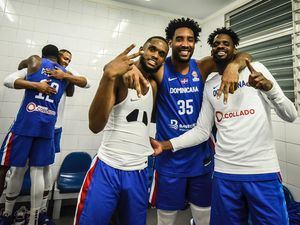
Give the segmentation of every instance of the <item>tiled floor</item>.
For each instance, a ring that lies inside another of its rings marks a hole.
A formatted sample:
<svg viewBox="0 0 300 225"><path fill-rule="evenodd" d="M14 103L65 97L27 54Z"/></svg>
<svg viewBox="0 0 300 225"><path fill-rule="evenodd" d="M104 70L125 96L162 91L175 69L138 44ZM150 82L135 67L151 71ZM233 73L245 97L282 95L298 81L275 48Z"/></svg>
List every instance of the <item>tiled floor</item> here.
<svg viewBox="0 0 300 225"><path fill-rule="evenodd" d="M73 218L75 211L75 207L71 206L64 206L61 211L61 217L59 220L55 220L55 224L58 225L72 225L73 223ZM191 216L190 210L188 208L187 210L179 212L175 225L188 225L191 223L189 223ZM156 214L156 210L154 209L149 209L148 212L147 221L147 225L156 225L157 221Z"/></svg>

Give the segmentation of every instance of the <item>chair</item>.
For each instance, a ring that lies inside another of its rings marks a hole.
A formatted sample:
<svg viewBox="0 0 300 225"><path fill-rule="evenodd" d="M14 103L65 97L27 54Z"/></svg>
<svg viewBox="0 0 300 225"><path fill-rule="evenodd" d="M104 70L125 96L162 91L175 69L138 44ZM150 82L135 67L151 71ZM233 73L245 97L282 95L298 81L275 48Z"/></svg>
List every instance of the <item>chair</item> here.
<svg viewBox="0 0 300 225"><path fill-rule="evenodd" d="M90 166L92 160L90 155L85 152L73 152L68 154L63 161L59 171L57 180L54 185L53 196L54 204L52 217L57 220L60 216L61 205L63 199L73 199L77 198L84 179L87 172Z"/></svg>

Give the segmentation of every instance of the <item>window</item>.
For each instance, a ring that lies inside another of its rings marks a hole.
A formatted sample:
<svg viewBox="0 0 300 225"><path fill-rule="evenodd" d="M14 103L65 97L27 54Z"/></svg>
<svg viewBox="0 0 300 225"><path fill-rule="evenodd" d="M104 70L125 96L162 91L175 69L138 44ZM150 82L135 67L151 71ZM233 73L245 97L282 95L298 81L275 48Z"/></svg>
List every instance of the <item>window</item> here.
<svg viewBox="0 0 300 225"><path fill-rule="evenodd" d="M231 27L240 36L240 43L239 50L248 52L253 56L254 60L262 62L271 72L283 90L286 96L294 102L295 102L299 110L300 97L299 93L300 89L298 80L300 67L299 63L300 55L297 50L300 49L300 0L255 0L227 14L225 20L227 27Z"/></svg>

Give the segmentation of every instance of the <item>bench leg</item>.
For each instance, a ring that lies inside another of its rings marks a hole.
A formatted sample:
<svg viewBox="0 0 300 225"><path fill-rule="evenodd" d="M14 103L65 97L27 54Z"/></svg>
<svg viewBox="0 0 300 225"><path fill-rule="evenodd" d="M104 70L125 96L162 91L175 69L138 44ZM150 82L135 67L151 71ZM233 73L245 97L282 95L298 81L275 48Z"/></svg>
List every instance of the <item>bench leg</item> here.
<svg viewBox="0 0 300 225"><path fill-rule="evenodd" d="M52 217L54 219L59 219L60 217L60 213L62 202L62 200L60 199L56 199L58 200L54 200L53 212Z"/></svg>

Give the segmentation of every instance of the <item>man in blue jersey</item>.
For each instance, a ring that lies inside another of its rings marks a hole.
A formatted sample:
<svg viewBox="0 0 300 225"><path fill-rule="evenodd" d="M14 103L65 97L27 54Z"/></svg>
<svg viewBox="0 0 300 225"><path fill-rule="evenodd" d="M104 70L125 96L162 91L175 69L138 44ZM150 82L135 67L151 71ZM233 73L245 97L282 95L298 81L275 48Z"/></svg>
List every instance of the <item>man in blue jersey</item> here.
<svg viewBox="0 0 300 225"><path fill-rule="evenodd" d="M226 65L234 59L236 52L236 47L239 43L239 39L236 33L230 29L223 27L215 30L208 38L208 42L212 49L212 54L217 63L218 73L213 76L205 85L202 109L195 127L184 134L169 141L163 141L161 145L152 139L156 154L164 150L174 149L173 153L207 140L214 122L218 128L212 194L211 225L247 225L249 214L253 225L269 224L276 225L289 225L288 216L281 181L280 170L272 133L271 108L275 109L276 114L282 119L288 122L293 122L297 117L297 112L295 106L285 95L272 75L264 65L258 62L251 63L247 62L247 67L240 72L238 89L231 98L229 104L225 105L216 97L216 91L220 84Z"/></svg>
<svg viewBox="0 0 300 225"><path fill-rule="evenodd" d="M58 53L57 47L52 45L47 45L42 50L42 59L38 56L32 56L23 62L28 69L27 82L21 79L15 81L15 88L26 89L22 103L16 119L2 145L0 155L1 161L1 165L15 167L13 170L17 174L19 170L24 170L19 167L25 167L27 160L29 160L31 179L31 199L30 224L36 224L43 197L44 185L44 179L43 168L54 162L54 150L52 146L54 134L54 127L57 116L57 110L59 101L67 86L67 81L54 78L50 78L46 70L59 68L65 72L67 71L57 63ZM19 192L14 187L20 188L20 185L14 185L14 174L13 172L7 188L5 210L1 218L2 224L10 224L12 211L16 196L12 195Z"/></svg>
<svg viewBox="0 0 300 225"><path fill-rule="evenodd" d="M196 60L191 58L194 51L195 45L199 39L199 33L201 29L196 21L189 19L182 18L172 20L165 29L166 33L166 37L172 50L172 56L167 58L165 63L155 76L159 89L157 99L156 128L156 139L163 140L178 136L194 127L201 108L203 90L205 81L207 77L211 72L216 71L216 65L212 57L207 57L201 60ZM165 152L156 159L154 177L150 197L150 202L157 207L158 225L174 225L178 210L185 209L188 202L190 205L193 217L197 225L205 225L209 224L211 197L211 178L214 164L213 159L214 151L209 141L176 153L170 152ZM227 68L227 74L223 77L224 84L219 88L224 91L224 100L226 103L228 96L228 91L233 92L238 80L238 71L241 67L245 66L244 59L250 55L241 53ZM228 79L228 76L236 75L236 77ZM226 83L227 80L234 81L231 83ZM222 92L223 91L219 91L219 96Z"/></svg>
<svg viewBox="0 0 300 225"><path fill-rule="evenodd" d="M61 49L59 52L58 63L63 67L68 69L68 72L66 73L59 69L48 71L51 76L58 79L64 79L68 81L68 86L60 101L58 108L57 116L57 120L55 125L54 144L55 153L60 152L60 142L62 130L62 122L66 100L66 96L71 97L74 93L74 85L84 88L88 88L91 86L89 80L75 71L68 67L69 63L71 62L72 56L71 52L65 49ZM47 214L47 202L52 185L52 181L51 170L50 165L44 168L45 189L43 197L43 203L40 214L39 219L39 223L42 223L42 221L49 221ZM14 82L18 79L26 80L27 70L27 68L22 68L28 66L24 63L26 60L20 63L18 68L19 70L13 73L6 77L3 83L6 87L11 88L15 88ZM24 175L27 170L27 167L24 167L24 171L18 170L19 172L17 175L14 170L15 175L16 179L22 180ZM3 171L3 176L0 177L0 184L3 184L0 189L3 190L4 183L5 177ZM46 83L46 89L51 87ZM40 82L36 82L35 86L36 85L40 85ZM26 81L21 82L26 82L33 85L33 83ZM3 194L1 190L0 195ZM23 185L20 182L19 185Z"/></svg>

